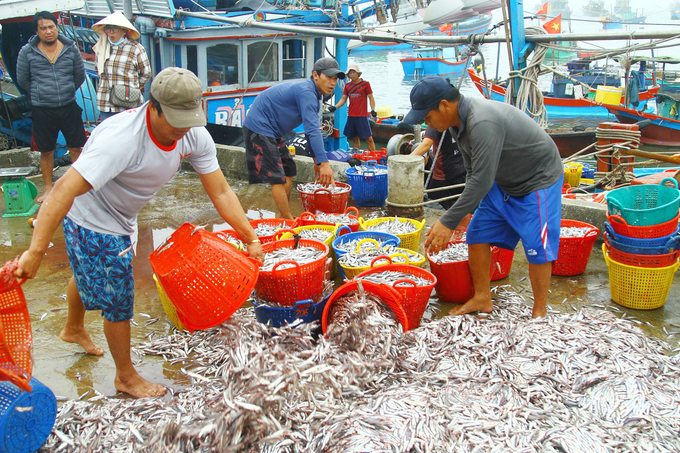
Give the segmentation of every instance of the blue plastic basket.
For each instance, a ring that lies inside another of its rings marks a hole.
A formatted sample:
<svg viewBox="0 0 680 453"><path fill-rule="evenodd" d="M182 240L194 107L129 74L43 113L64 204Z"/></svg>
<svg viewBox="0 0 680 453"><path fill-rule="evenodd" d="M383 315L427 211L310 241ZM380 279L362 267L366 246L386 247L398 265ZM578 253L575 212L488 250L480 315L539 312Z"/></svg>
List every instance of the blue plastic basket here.
<svg viewBox="0 0 680 453"><path fill-rule="evenodd" d="M615 232L612 226L609 222L605 221L604 226L609 238L612 239L618 243L634 247L648 248L651 247L666 247L664 246L672 247L673 243L680 241L680 228L676 230L673 234L661 237L644 239L621 235Z"/></svg>
<svg viewBox="0 0 680 453"><path fill-rule="evenodd" d="M297 319L301 319L303 322L308 323L315 321L321 321L321 317L325 306L332 292L315 304L309 299L298 301L291 307L270 307L265 305L259 304L255 301L251 301L254 307L255 314L258 321L264 324L268 324L274 327L282 327L287 323L291 323Z"/></svg>
<svg viewBox="0 0 680 453"><path fill-rule="evenodd" d="M624 187L613 190L607 194L608 215L617 215L624 218L629 225L638 226L646 226L655 225L667 222L675 218L678 214L680 206L680 194L677 181L672 178L664 178L659 185L639 185ZM665 182L671 182L673 187L665 187Z"/></svg>
<svg viewBox="0 0 680 453"><path fill-rule="evenodd" d="M388 185L388 174L377 174L371 171L364 171L363 174L358 173L355 167L350 167L345 172L351 188L352 195L357 205L361 207L366 206L383 206L387 197ZM366 166L379 170L387 170L387 167L383 165L377 165L377 161L367 161Z"/></svg>
<svg viewBox="0 0 680 453"><path fill-rule="evenodd" d="M343 226L336 230L336 234L337 238L333 241L332 246L335 252L336 261L342 256L348 252L336 248L340 245L356 239L365 239L369 238L381 242L386 245L399 246L401 239L397 236L389 233L381 232L366 231L352 232L347 226ZM341 278L344 280L345 276L342 266L338 266Z"/></svg>
<svg viewBox="0 0 680 453"><path fill-rule="evenodd" d="M0 382L0 453L31 453L37 451L47 439L55 423L57 411L56 399L52 391L33 377L30 382L32 392L25 392L9 382L5 381Z"/></svg>
<svg viewBox="0 0 680 453"><path fill-rule="evenodd" d="M588 163L584 164L583 165L581 177L581 178L590 179L594 179L595 171L595 169L591 169Z"/></svg>
<svg viewBox="0 0 680 453"><path fill-rule="evenodd" d="M680 249L680 236L672 236L664 245L644 247L645 246L627 244L618 241L605 232L605 237L613 248L625 253L637 255L663 255L668 254ZM621 238L620 234L617 238Z"/></svg>

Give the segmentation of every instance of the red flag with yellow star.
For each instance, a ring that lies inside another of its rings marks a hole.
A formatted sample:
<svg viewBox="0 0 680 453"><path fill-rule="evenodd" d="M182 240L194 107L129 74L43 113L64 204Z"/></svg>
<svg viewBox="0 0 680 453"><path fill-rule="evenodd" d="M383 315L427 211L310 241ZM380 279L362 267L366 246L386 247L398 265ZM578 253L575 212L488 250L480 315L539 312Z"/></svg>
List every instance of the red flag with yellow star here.
<svg viewBox="0 0 680 453"><path fill-rule="evenodd" d="M536 14L536 16L543 16L547 15L548 11L548 4L546 1L546 3L542 5L542 6Z"/></svg>
<svg viewBox="0 0 680 453"><path fill-rule="evenodd" d="M551 20L543 24L543 28L550 34L557 34L561 33L561 27L562 15L560 14Z"/></svg>

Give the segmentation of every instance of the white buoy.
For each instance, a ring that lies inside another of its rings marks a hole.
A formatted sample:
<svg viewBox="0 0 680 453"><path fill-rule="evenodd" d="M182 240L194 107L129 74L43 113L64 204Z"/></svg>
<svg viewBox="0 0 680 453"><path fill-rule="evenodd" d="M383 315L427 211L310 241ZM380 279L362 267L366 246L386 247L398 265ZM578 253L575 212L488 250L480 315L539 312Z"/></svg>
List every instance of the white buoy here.
<svg viewBox="0 0 680 453"><path fill-rule="evenodd" d="M390 214L404 217L417 218L422 217L423 213L423 206L416 206L423 202L424 194L424 161L421 156L403 155L388 156L387 168L388 166L388 194L387 203Z"/></svg>

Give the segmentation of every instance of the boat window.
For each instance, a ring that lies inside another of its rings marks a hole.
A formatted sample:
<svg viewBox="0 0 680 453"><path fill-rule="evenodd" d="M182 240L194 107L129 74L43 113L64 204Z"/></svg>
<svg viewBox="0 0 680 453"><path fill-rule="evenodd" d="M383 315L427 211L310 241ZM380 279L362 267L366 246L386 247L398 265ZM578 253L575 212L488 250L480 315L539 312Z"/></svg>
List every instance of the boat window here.
<svg viewBox="0 0 680 453"><path fill-rule="evenodd" d="M182 60L181 56L182 46L180 45L174 45L173 66L178 67L182 67Z"/></svg>
<svg viewBox="0 0 680 453"><path fill-rule="evenodd" d="M306 42L299 39L283 40L283 80L305 78L306 47Z"/></svg>
<svg viewBox="0 0 680 453"><path fill-rule="evenodd" d="M269 42L258 42L248 45L248 75L249 83L275 81L279 81L278 72L278 43Z"/></svg>
<svg viewBox="0 0 680 453"><path fill-rule="evenodd" d="M238 76L239 72L239 56L238 52L239 46L234 44L227 44L224 43L211 46L206 49L207 68L207 80L208 86L215 86L235 84L239 82Z"/></svg>
<svg viewBox="0 0 680 453"><path fill-rule="evenodd" d="M198 71L197 50L197 46L193 45L186 46L187 50L187 69L194 73L194 74L198 76Z"/></svg>

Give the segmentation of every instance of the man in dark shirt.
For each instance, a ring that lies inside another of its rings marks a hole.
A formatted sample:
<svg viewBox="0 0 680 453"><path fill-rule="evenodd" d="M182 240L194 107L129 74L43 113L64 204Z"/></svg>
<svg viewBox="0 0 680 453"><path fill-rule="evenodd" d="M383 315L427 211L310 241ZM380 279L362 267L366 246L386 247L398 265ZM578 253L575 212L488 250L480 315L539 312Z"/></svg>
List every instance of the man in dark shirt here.
<svg viewBox="0 0 680 453"><path fill-rule="evenodd" d="M463 97L458 90L442 77L427 76L415 85L410 94L412 109L403 121L412 124L425 123L441 132L448 130L457 142L464 159L467 172L466 186L460 198L429 230L425 245L432 253L444 249L456 229L457 236L462 234L468 221L466 237L469 248L469 261L475 293L472 299L449 312L456 315L477 311L490 312L493 308L490 292L490 245L513 250L521 238L529 266L529 273L534 296L533 318L545 316L553 261L557 259L561 222L561 190L563 178L563 169L558 150L550 136L524 113L510 105L495 101ZM474 209L474 217L469 220Z"/></svg>
<svg viewBox="0 0 680 453"><path fill-rule="evenodd" d="M314 63L312 78L304 81L282 83L269 88L257 96L249 110L244 123L243 131L250 184L265 183L271 184L272 196L283 218L293 219L289 204L289 200L292 184L292 178L297 174L295 164L282 137L302 123L315 159L315 171L321 184L329 185L334 183L333 173L327 158L320 129L319 116L322 95L332 94L339 79L346 77L333 58L321 58Z"/></svg>

